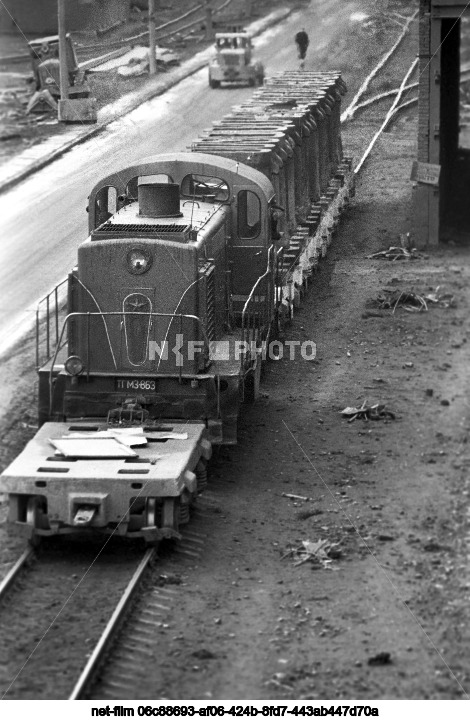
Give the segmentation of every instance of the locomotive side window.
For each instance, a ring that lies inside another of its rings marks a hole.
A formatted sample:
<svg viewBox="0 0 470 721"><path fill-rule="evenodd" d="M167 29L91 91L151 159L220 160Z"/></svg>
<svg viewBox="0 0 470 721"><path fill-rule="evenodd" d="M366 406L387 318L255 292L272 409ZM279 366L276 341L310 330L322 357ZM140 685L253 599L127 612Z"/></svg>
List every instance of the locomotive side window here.
<svg viewBox="0 0 470 721"><path fill-rule="evenodd" d="M96 227L107 221L117 210L117 189L113 186L105 186L98 191L95 198L95 211Z"/></svg>
<svg viewBox="0 0 470 721"><path fill-rule="evenodd" d="M181 186L181 196L191 199L207 200L209 202L226 202L229 198L229 188L226 182L219 178L209 176L194 174L189 174L184 177Z"/></svg>
<svg viewBox="0 0 470 721"><path fill-rule="evenodd" d="M241 239L254 239L260 234L261 226L261 204L258 196L253 191L247 190L241 190L238 194L238 234Z"/></svg>

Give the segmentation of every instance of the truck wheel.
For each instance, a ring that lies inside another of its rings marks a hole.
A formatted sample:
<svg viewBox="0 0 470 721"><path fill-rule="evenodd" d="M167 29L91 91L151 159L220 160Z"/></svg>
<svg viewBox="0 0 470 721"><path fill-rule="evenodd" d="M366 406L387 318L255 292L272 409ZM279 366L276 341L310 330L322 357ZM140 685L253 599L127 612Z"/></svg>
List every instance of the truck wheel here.
<svg viewBox="0 0 470 721"><path fill-rule="evenodd" d="M260 74L257 79L260 86L264 84L264 75L262 74Z"/></svg>
<svg viewBox="0 0 470 721"><path fill-rule="evenodd" d="M254 87L256 82L255 78L250 78L249 77L248 84L250 87Z"/></svg>
<svg viewBox="0 0 470 721"><path fill-rule="evenodd" d="M220 81L209 78L209 84L212 89L216 89L216 88L220 87Z"/></svg>

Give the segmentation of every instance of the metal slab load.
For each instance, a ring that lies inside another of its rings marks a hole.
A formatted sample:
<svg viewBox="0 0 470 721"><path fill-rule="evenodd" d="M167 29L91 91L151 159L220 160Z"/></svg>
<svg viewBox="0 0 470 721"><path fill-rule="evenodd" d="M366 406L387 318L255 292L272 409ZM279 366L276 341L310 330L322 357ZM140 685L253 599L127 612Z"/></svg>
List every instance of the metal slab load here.
<svg viewBox="0 0 470 721"><path fill-rule="evenodd" d="M346 86L338 71L320 72L294 70L277 74L267 79L264 87L256 91L250 100L232 108L230 113L211 127L190 147L194 151L228 157L256 168L269 178L275 189L277 202L284 210L280 220L280 229L284 234L285 255L284 264L288 277L284 288L293 303L298 300L296 286L302 285L321 255L325 254L342 208L353 192L353 180L350 160L343 157L340 127L341 96L346 93Z"/></svg>

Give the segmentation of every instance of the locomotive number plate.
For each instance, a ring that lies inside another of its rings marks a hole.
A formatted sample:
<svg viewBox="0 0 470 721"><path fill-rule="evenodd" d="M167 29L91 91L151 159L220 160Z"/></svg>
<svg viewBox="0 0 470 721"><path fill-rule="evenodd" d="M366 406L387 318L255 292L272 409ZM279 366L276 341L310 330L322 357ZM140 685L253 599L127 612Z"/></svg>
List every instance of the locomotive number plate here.
<svg viewBox="0 0 470 721"><path fill-rule="evenodd" d="M156 381L151 379L145 378L126 378L122 379L118 378L115 381L116 390L121 391L156 391Z"/></svg>

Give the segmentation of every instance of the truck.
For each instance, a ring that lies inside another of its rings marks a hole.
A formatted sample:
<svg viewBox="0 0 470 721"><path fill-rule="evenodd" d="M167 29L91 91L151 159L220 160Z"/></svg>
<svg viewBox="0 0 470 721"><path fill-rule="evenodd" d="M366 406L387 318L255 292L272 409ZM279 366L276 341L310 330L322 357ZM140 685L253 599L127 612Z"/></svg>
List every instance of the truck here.
<svg viewBox="0 0 470 721"><path fill-rule="evenodd" d="M216 34L215 39L216 54L209 66L209 84L211 88L219 88L222 82L233 83L244 83L250 86L262 85L264 81L264 67L262 62L252 60L252 41L250 35L245 31L237 32L221 32Z"/></svg>

